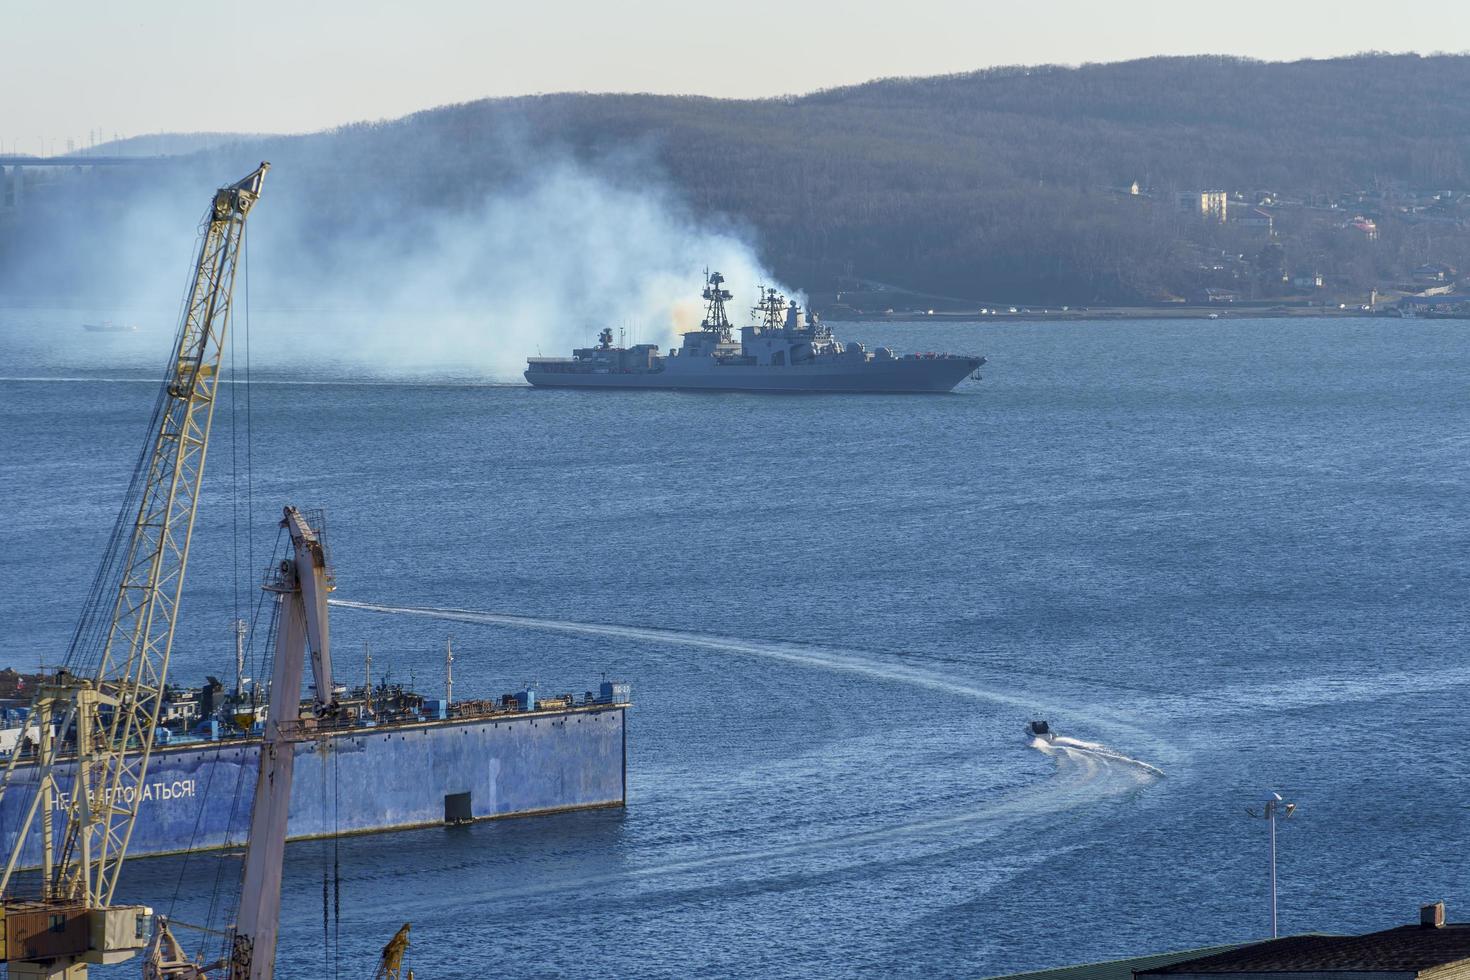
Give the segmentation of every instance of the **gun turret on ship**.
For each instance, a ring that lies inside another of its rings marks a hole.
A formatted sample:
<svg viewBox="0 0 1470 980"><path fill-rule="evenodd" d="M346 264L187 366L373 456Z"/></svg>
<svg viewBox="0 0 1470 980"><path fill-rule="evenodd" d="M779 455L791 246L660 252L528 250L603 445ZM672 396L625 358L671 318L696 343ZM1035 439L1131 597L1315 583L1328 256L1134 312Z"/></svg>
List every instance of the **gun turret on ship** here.
<svg viewBox="0 0 1470 980"><path fill-rule="evenodd" d="M885 346L870 351L860 343L839 341L813 311L804 311L773 288L763 288L752 312L755 323L740 328L737 340L725 306L732 297L720 272L709 272L702 295L707 308L699 329L683 333L681 346L664 355L656 344L639 344L626 348L613 345L611 329L601 330L598 346L576 349L570 358L529 357L525 378L532 386L780 392L949 392L986 362L983 357L951 354L900 354Z"/></svg>

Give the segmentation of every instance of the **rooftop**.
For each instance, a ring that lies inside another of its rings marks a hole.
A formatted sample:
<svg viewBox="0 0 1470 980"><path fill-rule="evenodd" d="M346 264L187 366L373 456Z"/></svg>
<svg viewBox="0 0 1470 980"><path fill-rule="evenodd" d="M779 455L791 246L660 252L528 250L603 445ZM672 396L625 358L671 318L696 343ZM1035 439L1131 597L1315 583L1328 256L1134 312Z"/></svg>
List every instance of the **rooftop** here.
<svg viewBox="0 0 1470 980"><path fill-rule="evenodd" d="M1134 973L1184 960L1198 958L1236 948L1236 945L1220 945L1202 948L1041 970L995 978L992 980L1132 980Z"/></svg>
<svg viewBox="0 0 1470 980"><path fill-rule="evenodd" d="M1207 974L1338 972L1381 973L1418 973L1470 959L1470 924L1421 924L1398 927L1357 936L1302 935L1280 938L1190 960L1138 971L1138 977Z"/></svg>

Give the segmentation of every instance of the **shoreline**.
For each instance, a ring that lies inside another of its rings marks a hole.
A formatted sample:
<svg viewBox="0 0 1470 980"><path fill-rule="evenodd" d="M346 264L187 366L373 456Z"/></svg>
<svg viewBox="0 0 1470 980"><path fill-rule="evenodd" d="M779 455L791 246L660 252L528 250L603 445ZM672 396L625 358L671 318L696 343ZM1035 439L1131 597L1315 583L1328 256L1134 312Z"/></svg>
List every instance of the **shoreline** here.
<svg viewBox="0 0 1470 980"><path fill-rule="evenodd" d="M841 314L826 314L824 318L834 322L868 323L873 322L980 321L1092 321L1152 319L1187 320L1347 318L1401 319L1396 310L1324 307L1278 307L1198 306L1089 307L1082 309L1036 309L982 313L977 310L954 311L936 310L931 312L913 311L886 313L845 312ZM1470 319L1470 315L1422 313L1407 319Z"/></svg>

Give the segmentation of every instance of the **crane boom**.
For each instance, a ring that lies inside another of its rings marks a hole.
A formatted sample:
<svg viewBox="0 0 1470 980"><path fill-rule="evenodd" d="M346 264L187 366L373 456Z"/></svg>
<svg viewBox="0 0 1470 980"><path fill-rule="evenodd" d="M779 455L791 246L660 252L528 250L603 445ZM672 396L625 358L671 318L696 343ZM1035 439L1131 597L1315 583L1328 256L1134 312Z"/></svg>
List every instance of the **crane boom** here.
<svg viewBox="0 0 1470 980"><path fill-rule="evenodd" d="M275 594L279 604L271 680L271 702L260 749L238 911L227 960L209 964L187 958L164 917L157 917L144 966L145 980L207 980L225 967L227 980L270 980L274 977L284 857L294 770L294 743L302 739L306 728L300 717L300 691L309 650L318 693L315 706L319 712L324 704L319 692L332 690L329 668L328 594L335 588L320 520L312 522L296 508L287 506L281 524L291 539L292 553L275 567L263 588Z"/></svg>
<svg viewBox="0 0 1470 980"><path fill-rule="evenodd" d="M294 763L294 742L301 738L299 703L306 650L310 650L318 693L316 703L321 706L323 685L331 701L331 675L320 672L330 661L327 599L334 586L321 535L295 507L286 507L281 524L291 538L293 555L282 561L266 590L279 594L280 608L271 682L271 702L261 750L230 965L229 980L271 980L274 972L284 854Z"/></svg>
<svg viewBox="0 0 1470 980"><path fill-rule="evenodd" d="M114 686L117 705L105 727L105 742L98 747L95 779L79 765L72 809L68 816L62 863L56 870L62 893L109 905L137 814L137 805L124 802L145 782L149 755L161 706L204 466L245 221L258 196L268 165L263 163L249 177L217 191L195 269L195 277L178 342L165 404L108 635L96 675L98 685ZM129 756L128 750L134 743L144 750Z"/></svg>
<svg viewBox="0 0 1470 980"><path fill-rule="evenodd" d="M42 901L71 903L92 911L104 911L111 903L137 815L162 702L202 479L246 218L257 201L269 164L263 163L248 176L213 193L189 291L149 440L137 507L122 555L121 571L102 648L88 677L62 672L41 690L32 708L43 732L43 745L36 761L35 793L0 881L0 893L8 894L29 836L38 826L42 842ZM10 788L19 752L13 753L0 786L0 796ZM65 812L59 834L52 811ZM74 745L64 744L74 726Z"/></svg>

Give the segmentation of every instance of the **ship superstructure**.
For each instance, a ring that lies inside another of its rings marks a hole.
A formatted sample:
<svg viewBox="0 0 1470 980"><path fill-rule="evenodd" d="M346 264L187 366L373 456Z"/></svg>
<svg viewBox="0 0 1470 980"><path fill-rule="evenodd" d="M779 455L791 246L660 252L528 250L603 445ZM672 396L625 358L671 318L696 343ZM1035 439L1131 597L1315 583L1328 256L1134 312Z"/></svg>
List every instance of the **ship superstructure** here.
<svg viewBox="0 0 1470 980"><path fill-rule="evenodd" d="M680 346L664 356L656 344L639 344L626 348L613 345L611 328L600 331L598 346L576 349L570 358L530 357L524 378L537 387L650 388L776 392L901 392L934 393L951 391L985 362L984 357L949 354L900 354L885 346L869 351L860 343L838 341L814 311L805 310L773 288L763 287L752 313L754 323L740 328L737 340L725 306L733 298L719 272L709 272L703 293L707 310L698 330L683 333Z"/></svg>

